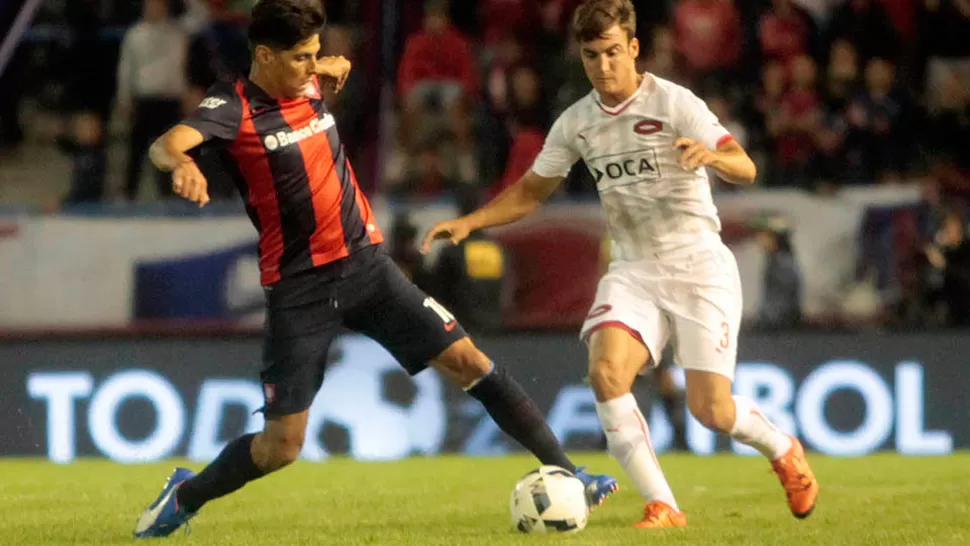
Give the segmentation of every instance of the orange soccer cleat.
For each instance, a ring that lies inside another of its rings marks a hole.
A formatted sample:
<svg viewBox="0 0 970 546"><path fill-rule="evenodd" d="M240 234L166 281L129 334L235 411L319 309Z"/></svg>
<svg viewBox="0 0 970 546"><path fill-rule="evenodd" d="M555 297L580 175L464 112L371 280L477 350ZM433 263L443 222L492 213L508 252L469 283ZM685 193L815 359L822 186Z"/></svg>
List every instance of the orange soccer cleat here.
<svg viewBox="0 0 970 546"><path fill-rule="evenodd" d="M686 515L682 512L678 512L666 503L662 501L654 501L645 505L644 510L644 516L643 520L633 525L636 528L661 528L686 527L687 523Z"/></svg>
<svg viewBox="0 0 970 546"><path fill-rule="evenodd" d="M789 506L793 515L798 518L807 518L815 508L819 487L818 483L807 461L803 447L799 440L793 436L791 436L792 446L783 456L772 462L773 470L778 476L786 492Z"/></svg>

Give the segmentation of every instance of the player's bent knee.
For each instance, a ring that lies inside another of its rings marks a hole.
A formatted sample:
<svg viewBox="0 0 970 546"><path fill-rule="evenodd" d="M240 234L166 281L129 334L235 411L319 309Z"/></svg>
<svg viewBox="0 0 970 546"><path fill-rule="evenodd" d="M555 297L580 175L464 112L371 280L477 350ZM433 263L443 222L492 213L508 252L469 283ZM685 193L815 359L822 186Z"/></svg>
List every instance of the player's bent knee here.
<svg viewBox="0 0 970 546"><path fill-rule="evenodd" d="M626 380L619 363L607 357L603 357L596 360L592 363L589 375L590 383L597 398L601 402L610 400L624 395L630 392L630 386Z"/></svg>
<svg viewBox="0 0 970 546"><path fill-rule="evenodd" d="M436 369L450 381L461 387L466 387L482 377L490 371L492 367L491 360L466 337L454 343L431 362L432 367Z"/></svg>

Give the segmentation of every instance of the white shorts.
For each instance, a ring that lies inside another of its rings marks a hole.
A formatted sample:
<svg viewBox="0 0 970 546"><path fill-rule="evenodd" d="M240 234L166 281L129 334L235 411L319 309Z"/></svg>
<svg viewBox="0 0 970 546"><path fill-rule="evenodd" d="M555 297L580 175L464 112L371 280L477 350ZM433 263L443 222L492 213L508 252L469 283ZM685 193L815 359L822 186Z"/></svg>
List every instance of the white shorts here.
<svg viewBox="0 0 970 546"><path fill-rule="evenodd" d="M619 326L641 340L650 352L652 366L657 364L668 341L673 343L676 363L686 369L714 372L733 379L737 356L737 340L742 314L742 295L740 277L734 255L724 244L716 243L688 252L674 260L633 262L614 262L599 283L595 300L579 335L586 343L594 330L607 326ZM642 374L648 369L646 362Z"/></svg>

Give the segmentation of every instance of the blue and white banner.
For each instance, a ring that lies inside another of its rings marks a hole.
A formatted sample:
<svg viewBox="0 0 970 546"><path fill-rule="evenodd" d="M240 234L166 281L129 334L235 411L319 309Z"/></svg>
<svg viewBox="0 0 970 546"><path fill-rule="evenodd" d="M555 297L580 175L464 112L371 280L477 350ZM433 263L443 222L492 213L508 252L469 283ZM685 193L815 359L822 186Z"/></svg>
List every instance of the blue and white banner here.
<svg viewBox="0 0 970 546"><path fill-rule="evenodd" d="M0 343L0 408L6 417L0 424L0 456L36 456L65 464L81 456L99 456L130 464L181 455L200 462L211 460L233 436L261 429L263 393L257 381L261 340L256 338L208 339L58 339ZM829 455L852 456L888 449L907 455L939 455L970 447L970 398L965 396L965 364L961 356L970 352L970 342L965 337L944 335L879 337L826 335L742 336L734 391L755 400L765 414L785 431L799 436L809 448ZM458 453L497 456L517 449L475 401L430 370L410 378L381 347L364 337L346 336L334 344L324 385L314 401L302 457L317 462L334 455L348 455L361 460L392 460L416 454ZM583 381L586 354L576 337L557 334L477 339L484 351L518 378L545 413L552 429L570 450L601 449L602 437L592 394ZM673 431L661 405L651 402L649 382L642 378L634 390L648 419L658 452L670 448ZM727 450L750 455L752 450L711 433L691 418L687 421L690 450L701 455Z"/></svg>

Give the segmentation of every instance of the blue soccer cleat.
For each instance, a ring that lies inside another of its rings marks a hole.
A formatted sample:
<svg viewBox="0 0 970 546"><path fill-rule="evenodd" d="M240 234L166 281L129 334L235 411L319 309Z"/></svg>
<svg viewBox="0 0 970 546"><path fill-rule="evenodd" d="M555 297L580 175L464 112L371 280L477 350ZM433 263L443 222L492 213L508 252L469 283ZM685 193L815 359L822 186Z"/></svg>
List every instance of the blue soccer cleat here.
<svg viewBox="0 0 970 546"><path fill-rule="evenodd" d="M587 503L591 510L603 503L608 497L618 490L618 484L616 479L608 475L597 475L588 473L584 471L585 465L577 468L575 475L585 486Z"/></svg>
<svg viewBox="0 0 970 546"><path fill-rule="evenodd" d="M135 538L142 538L167 537L197 514L190 513L178 505L176 494L178 486L183 482L193 477L195 473L185 468L177 468L168 479L159 496L144 512L139 519L133 534Z"/></svg>

